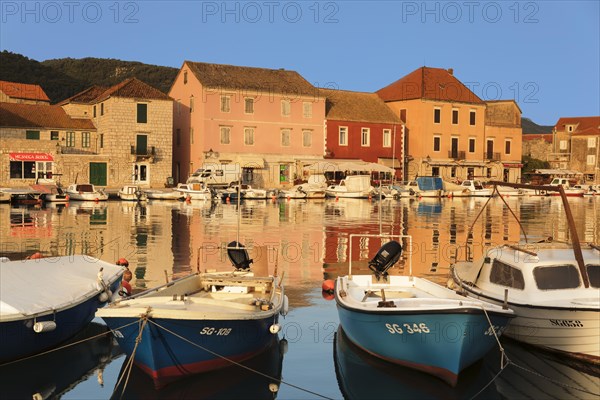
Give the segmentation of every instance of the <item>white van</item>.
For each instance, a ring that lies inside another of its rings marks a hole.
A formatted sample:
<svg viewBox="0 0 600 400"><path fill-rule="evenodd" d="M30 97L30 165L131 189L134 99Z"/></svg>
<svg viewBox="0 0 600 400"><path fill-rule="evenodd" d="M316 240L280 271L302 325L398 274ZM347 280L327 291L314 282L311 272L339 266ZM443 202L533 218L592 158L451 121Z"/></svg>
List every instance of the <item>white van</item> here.
<svg viewBox="0 0 600 400"><path fill-rule="evenodd" d="M204 163L201 168L198 169L188 178L186 183L204 183L210 186L227 186L232 182L238 182L241 178L241 169L238 163L227 164L211 163Z"/></svg>

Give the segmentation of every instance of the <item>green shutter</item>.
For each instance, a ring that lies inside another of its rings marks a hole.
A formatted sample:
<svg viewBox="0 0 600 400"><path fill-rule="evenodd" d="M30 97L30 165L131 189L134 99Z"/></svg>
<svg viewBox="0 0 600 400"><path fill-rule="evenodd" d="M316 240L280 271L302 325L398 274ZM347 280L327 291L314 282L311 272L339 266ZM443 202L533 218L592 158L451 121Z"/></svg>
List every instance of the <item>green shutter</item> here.
<svg viewBox="0 0 600 400"><path fill-rule="evenodd" d="M39 140L40 138L40 131L36 131L28 130L26 132L26 139L31 140Z"/></svg>

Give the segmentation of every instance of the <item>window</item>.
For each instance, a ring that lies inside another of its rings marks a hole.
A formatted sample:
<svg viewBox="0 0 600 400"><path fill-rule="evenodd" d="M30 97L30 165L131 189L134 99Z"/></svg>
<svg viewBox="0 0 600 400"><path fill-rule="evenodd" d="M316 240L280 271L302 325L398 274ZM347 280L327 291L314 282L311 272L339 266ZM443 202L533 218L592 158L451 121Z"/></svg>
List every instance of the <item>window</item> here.
<svg viewBox="0 0 600 400"><path fill-rule="evenodd" d="M469 138L469 151L470 153L474 153L475 152L476 140L475 138Z"/></svg>
<svg viewBox="0 0 600 400"><path fill-rule="evenodd" d="M221 126L220 129L220 143L223 144L230 144L230 132L231 128L229 127Z"/></svg>
<svg viewBox="0 0 600 400"><path fill-rule="evenodd" d="M100 106L100 114L101 116L104 115L104 103L101 103Z"/></svg>
<svg viewBox="0 0 600 400"><path fill-rule="evenodd" d="M35 172L35 162L14 161L10 161L10 179L33 179L36 177Z"/></svg>
<svg viewBox="0 0 600 400"><path fill-rule="evenodd" d="M511 153L511 142L512 141L509 140L505 141L505 153L506 155L510 155Z"/></svg>
<svg viewBox="0 0 600 400"><path fill-rule="evenodd" d="M104 148L104 134L100 134L99 137L99 144L100 142L99 146L100 148Z"/></svg>
<svg viewBox="0 0 600 400"><path fill-rule="evenodd" d="M576 288L580 286L579 271L574 265L555 265L553 266L537 267L532 271L537 285L540 290L567 289Z"/></svg>
<svg viewBox="0 0 600 400"><path fill-rule="evenodd" d="M559 145L560 150L567 150L568 146L567 147L568 143L567 140L560 140Z"/></svg>
<svg viewBox="0 0 600 400"><path fill-rule="evenodd" d="M568 126L568 132L573 132L573 126Z"/></svg>
<svg viewBox="0 0 600 400"><path fill-rule="evenodd" d="M66 132L66 141L65 146L68 147L74 147L75 145L75 132Z"/></svg>
<svg viewBox="0 0 600 400"><path fill-rule="evenodd" d="M184 71L183 82L185 84L187 84L188 80L188 72L186 71Z"/></svg>
<svg viewBox="0 0 600 400"><path fill-rule="evenodd" d="M95 104L93 107L93 117L96 118L97 114L97 108Z"/></svg>
<svg viewBox="0 0 600 400"><path fill-rule="evenodd" d="M310 130L303 130L303 147L311 147L312 145L312 131Z"/></svg>
<svg viewBox="0 0 600 400"><path fill-rule="evenodd" d="M588 148L595 148L596 146L596 138L594 137L590 137L592 138L588 138L587 142L588 144Z"/></svg>
<svg viewBox="0 0 600 400"><path fill-rule="evenodd" d="M252 98L245 98L245 113L248 114L253 114L254 112L254 99Z"/></svg>
<svg viewBox="0 0 600 400"><path fill-rule="evenodd" d="M194 144L194 128L192 127L190 127L190 144Z"/></svg>
<svg viewBox="0 0 600 400"><path fill-rule="evenodd" d="M433 151L438 152L440 151L441 145L441 137L439 136L434 136L433 141Z"/></svg>
<svg viewBox="0 0 600 400"><path fill-rule="evenodd" d="M361 131L361 146L367 147L365 146L370 146L370 128L362 128Z"/></svg>
<svg viewBox="0 0 600 400"><path fill-rule="evenodd" d="M290 116L291 114L291 105L290 100L281 100L281 115L284 116Z"/></svg>
<svg viewBox="0 0 600 400"><path fill-rule="evenodd" d="M91 147L90 146L90 132L82 132L82 147L87 148Z"/></svg>
<svg viewBox="0 0 600 400"><path fill-rule="evenodd" d="M453 109L452 112L452 123L453 125L457 125L459 122L459 110L457 109Z"/></svg>
<svg viewBox="0 0 600 400"><path fill-rule="evenodd" d="M137 106L137 123L147 123L147 106L149 105L142 103L138 103Z"/></svg>
<svg viewBox="0 0 600 400"><path fill-rule="evenodd" d="M291 133L290 129L282 129L281 132L281 146L288 147L286 146L290 146L291 138Z"/></svg>
<svg viewBox="0 0 600 400"><path fill-rule="evenodd" d="M220 110L221 112L225 112L227 113L231 111L230 107L230 103L231 97L229 96L221 96L220 101Z"/></svg>
<svg viewBox="0 0 600 400"><path fill-rule="evenodd" d="M492 168L488 168L490 167L486 168L486 176L487 178L491 178L492 176Z"/></svg>
<svg viewBox="0 0 600 400"><path fill-rule="evenodd" d="M596 162L595 155L587 155L587 160L586 164L589 165L595 165Z"/></svg>
<svg viewBox="0 0 600 400"><path fill-rule="evenodd" d="M50 135L51 140L58 140L59 138L59 132L57 131L52 131L51 130Z"/></svg>
<svg viewBox="0 0 600 400"><path fill-rule="evenodd" d="M441 121L441 109L439 108L434 108L434 123L439 124Z"/></svg>
<svg viewBox="0 0 600 400"><path fill-rule="evenodd" d="M31 140L39 140L40 138L40 131L27 130L26 133L26 139Z"/></svg>
<svg viewBox="0 0 600 400"><path fill-rule="evenodd" d="M306 118L311 118L312 116L312 103L310 102L303 102L303 117Z"/></svg>
<svg viewBox="0 0 600 400"><path fill-rule="evenodd" d="M470 110L470 125L472 126L476 125L476 111L474 110Z"/></svg>
<svg viewBox="0 0 600 400"><path fill-rule="evenodd" d="M431 171L432 176L437 177L441 176L440 175L440 168L436 166L437 167L432 167L432 173Z"/></svg>
<svg viewBox="0 0 600 400"><path fill-rule="evenodd" d="M254 145L254 128L250 127L246 127L248 128L244 128L244 144L247 145Z"/></svg>
<svg viewBox="0 0 600 400"><path fill-rule="evenodd" d="M591 287L598 288L600 287L600 264L589 264L587 265L586 266L588 275Z"/></svg>
<svg viewBox="0 0 600 400"><path fill-rule="evenodd" d="M455 166L452 166L451 169L451 177L454 178L456 177L456 173L457 169Z"/></svg>
<svg viewBox="0 0 600 400"><path fill-rule="evenodd" d="M194 110L194 96L191 96L189 102L189 106L190 112L191 114Z"/></svg>
<svg viewBox="0 0 600 400"><path fill-rule="evenodd" d="M490 282L499 285L517 289L524 289L525 285L523 276L522 271L500 261L496 259L493 260L492 268L490 274Z"/></svg>
<svg viewBox="0 0 600 400"><path fill-rule="evenodd" d="M347 146L348 144L348 127L339 127L339 145L342 146Z"/></svg>
<svg viewBox="0 0 600 400"><path fill-rule="evenodd" d="M383 129L383 134L382 143L383 147L391 147L391 130L389 129Z"/></svg>

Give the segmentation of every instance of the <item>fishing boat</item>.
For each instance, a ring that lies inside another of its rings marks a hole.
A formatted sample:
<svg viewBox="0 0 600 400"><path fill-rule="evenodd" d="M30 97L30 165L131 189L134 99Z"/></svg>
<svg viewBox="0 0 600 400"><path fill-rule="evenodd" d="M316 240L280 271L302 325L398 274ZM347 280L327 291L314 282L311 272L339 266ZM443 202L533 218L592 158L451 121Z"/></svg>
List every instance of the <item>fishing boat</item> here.
<svg viewBox="0 0 600 400"><path fill-rule="evenodd" d="M149 200L180 200L185 198L184 193L173 189L145 189L144 192Z"/></svg>
<svg viewBox="0 0 600 400"><path fill-rule="evenodd" d="M584 188L576 188L572 186L570 180L566 178L562 178L556 177L547 185L549 186L556 187L561 186L563 189L566 196L575 197L583 197L585 192ZM546 190L546 195L553 196L560 196L559 192L557 191Z"/></svg>
<svg viewBox="0 0 600 400"><path fill-rule="evenodd" d="M443 180L439 177L418 177L413 181L409 182L408 185L409 195L421 198L426 197L443 197L445 193Z"/></svg>
<svg viewBox="0 0 600 400"><path fill-rule="evenodd" d="M236 241L227 246L227 252L235 270L229 273L198 272L111 304L97 312L96 316L101 317L114 332L121 348L133 359L135 363L153 379L156 388L160 388L175 380L193 374L207 372L231 365L232 361L239 362L255 356L265 350L271 342L273 335L279 331L278 314L287 312L287 299L284 295L283 286L277 276L255 276L250 267L251 261L245 248Z"/></svg>
<svg viewBox="0 0 600 400"><path fill-rule="evenodd" d="M238 194L241 199L254 199L263 200L267 198L267 191L264 189L253 188L252 186L247 184L243 184L239 185L238 182L232 182L228 187L218 192L217 197L219 197L223 200L228 201L238 200Z"/></svg>
<svg viewBox="0 0 600 400"><path fill-rule="evenodd" d="M555 191L561 194L572 240L570 244L549 239L542 242L528 243L525 233L526 243L518 245L507 244L491 248L480 259L460 261L451 266L453 282L470 297L500 304L507 303L515 312L517 316L505 332L508 337L571 357L599 363L600 359L600 257L600 247L593 244L582 245L579 241L564 187L545 185L531 188L542 191Z"/></svg>
<svg viewBox="0 0 600 400"><path fill-rule="evenodd" d="M295 185L292 188L279 190L278 194L278 198L301 199L305 198L312 199L320 199L325 198L325 190L327 187L327 180L323 174L314 174L309 176L308 180L306 182Z"/></svg>
<svg viewBox="0 0 600 400"><path fill-rule="evenodd" d="M102 189L98 189L92 184L87 183L85 184L72 184L67 187L66 192L69 197L69 201L104 201L108 200L108 194Z"/></svg>
<svg viewBox="0 0 600 400"><path fill-rule="evenodd" d="M370 183L371 175L350 175L343 179L342 179L338 185L330 185L325 191L326 197L345 198L367 198L373 195L374 189Z"/></svg>
<svg viewBox="0 0 600 400"><path fill-rule="evenodd" d="M208 200L212 199L213 195L211 190L203 183L179 183L175 189L178 192L183 195L184 198L194 200Z"/></svg>
<svg viewBox="0 0 600 400"><path fill-rule="evenodd" d="M119 190L117 194L120 199L124 201L146 201L148 198L145 192L142 191L138 186L134 185L125 185Z"/></svg>
<svg viewBox="0 0 600 400"><path fill-rule="evenodd" d="M446 193L454 197L487 197L492 196L493 189L485 188L482 183L478 180L470 180L468 179L463 181L460 185L460 189L450 191Z"/></svg>
<svg viewBox="0 0 600 400"><path fill-rule="evenodd" d="M513 310L484 301L468 298L434 282L412 275L412 264L408 256L408 275L389 275L388 271L400 260L403 246L393 238L404 240L408 248L412 248L411 236L399 235L351 235L349 239L350 245L350 255L354 237L387 240L368 264L372 274L352 275L352 261L350 257L348 274L337 278L334 291L341 327L352 343L376 357L437 376L452 386L456 385L459 373L480 359L498 343L498 338L514 316Z"/></svg>
<svg viewBox="0 0 600 400"><path fill-rule="evenodd" d="M0 285L0 363L29 356L57 346L83 329L92 319L96 310L107 302L117 290L125 268L83 255L68 256L12 261L0 259L1 276Z"/></svg>

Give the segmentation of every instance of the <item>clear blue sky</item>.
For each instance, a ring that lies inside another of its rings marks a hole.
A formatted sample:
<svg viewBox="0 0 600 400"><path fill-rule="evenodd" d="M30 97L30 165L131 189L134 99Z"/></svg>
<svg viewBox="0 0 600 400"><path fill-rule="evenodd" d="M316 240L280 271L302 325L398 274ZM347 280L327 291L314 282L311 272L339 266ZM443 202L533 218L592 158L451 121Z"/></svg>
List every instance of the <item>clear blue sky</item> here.
<svg viewBox="0 0 600 400"><path fill-rule="evenodd" d="M91 57L113 58L176 67L187 60L296 70L316 86L335 86L346 90L376 91L421 66L453 68L454 74L484 100L515 99L526 116L540 124L553 125L560 116L600 115L600 14L599 1L393 1L190 1L9 1L1 0L0 48L40 61L66 57L76 58Z"/></svg>

